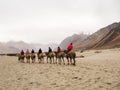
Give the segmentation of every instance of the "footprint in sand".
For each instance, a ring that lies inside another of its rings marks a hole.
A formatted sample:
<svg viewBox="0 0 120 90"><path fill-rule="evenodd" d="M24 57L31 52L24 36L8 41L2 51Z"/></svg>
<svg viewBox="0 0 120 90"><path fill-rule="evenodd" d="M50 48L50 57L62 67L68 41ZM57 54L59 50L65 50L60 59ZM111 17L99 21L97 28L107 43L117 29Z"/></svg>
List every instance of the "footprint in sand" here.
<svg viewBox="0 0 120 90"><path fill-rule="evenodd" d="M23 78L19 78L16 80L21 80Z"/></svg>
<svg viewBox="0 0 120 90"><path fill-rule="evenodd" d="M40 74L43 74L43 72L40 72Z"/></svg>
<svg viewBox="0 0 120 90"><path fill-rule="evenodd" d="M76 76L76 77L71 78L74 79L82 80L82 78L80 78Z"/></svg>
<svg viewBox="0 0 120 90"><path fill-rule="evenodd" d="M105 84L110 85L113 84L109 82Z"/></svg>
<svg viewBox="0 0 120 90"><path fill-rule="evenodd" d="M56 85L56 83L52 83L49 85Z"/></svg>
<svg viewBox="0 0 120 90"><path fill-rule="evenodd" d="M25 88L22 90L29 90L29 88Z"/></svg>
<svg viewBox="0 0 120 90"><path fill-rule="evenodd" d="M71 79L78 79L78 77L74 77Z"/></svg>
<svg viewBox="0 0 120 90"><path fill-rule="evenodd" d="M38 82L30 82L29 84L33 85L34 84L38 86L40 86L42 84Z"/></svg>
<svg viewBox="0 0 120 90"><path fill-rule="evenodd" d="M35 82L31 82L28 84L33 84Z"/></svg>
<svg viewBox="0 0 120 90"><path fill-rule="evenodd" d="M61 72L56 72L59 74L61 74Z"/></svg>
<svg viewBox="0 0 120 90"><path fill-rule="evenodd" d="M103 88L103 86L99 86L99 88Z"/></svg>

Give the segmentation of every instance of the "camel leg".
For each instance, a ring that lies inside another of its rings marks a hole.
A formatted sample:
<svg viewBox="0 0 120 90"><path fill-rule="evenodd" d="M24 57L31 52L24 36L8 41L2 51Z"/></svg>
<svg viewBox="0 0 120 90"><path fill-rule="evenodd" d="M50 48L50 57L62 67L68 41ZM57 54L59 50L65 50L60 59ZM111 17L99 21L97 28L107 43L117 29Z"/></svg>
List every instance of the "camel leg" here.
<svg viewBox="0 0 120 90"><path fill-rule="evenodd" d="M52 62L52 60L50 56L50 65Z"/></svg>
<svg viewBox="0 0 120 90"><path fill-rule="evenodd" d="M48 56L47 58L47 64L48 62Z"/></svg>
<svg viewBox="0 0 120 90"><path fill-rule="evenodd" d="M32 57L32 63L34 63L34 59Z"/></svg>
<svg viewBox="0 0 120 90"><path fill-rule="evenodd" d="M34 64L35 62L35 57L34 59Z"/></svg>
<svg viewBox="0 0 120 90"><path fill-rule="evenodd" d="M54 63L54 56L53 58L53 65Z"/></svg>
<svg viewBox="0 0 120 90"><path fill-rule="evenodd" d="M42 63L42 58L40 58L40 63Z"/></svg>
<svg viewBox="0 0 120 90"><path fill-rule="evenodd" d="M21 58L21 62L23 63L24 62L24 58L22 56Z"/></svg>
<svg viewBox="0 0 120 90"><path fill-rule="evenodd" d="M70 62L72 66L72 58L70 58Z"/></svg>
<svg viewBox="0 0 120 90"><path fill-rule="evenodd" d="M18 55L18 62L20 62L20 57Z"/></svg>
<svg viewBox="0 0 120 90"><path fill-rule="evenodd" d="M28 63L30 63L30 59L28 59Z"/></svg>
<svg viewBox="0 0 120 90"><path fill-rule="evenodd" d="M40 59L40 60L42 64L42 56Z"/></svg>
<svg viewBox="0 0 120 90"><path fill-rule="evenodd" d="M59 58L59 63L61 66L61 58Z"/></svg>
<svg viewBox="0 0 120 90"><path fill-rule="evenodd" d="M65 65L64 57L62 57L63 63Z"/></svg>
<svg viewBox="0 0 120 90"><path fill-rule="evenodd" d="M73 65L76 65L76 62L74 57L73 60L74 62Z"/></svg>
<svg viewBox="0 0 120 90"><path fill-rule="evenodd" d="M41 59L39 57L39 63L41 63Z"/></svg>
<svg viewBox="0 0 120 90"><path fill-rule="evenodd" d="M42 56L41 61L43 64L44 62L44 58Z"/></svg>
<svg viewBox="0 0 120 90"><path fill-rule="evenodd" d="M22 57L21 62L24 63L24 58L23 59Z"/></svg>
<svg viewBox="0 0 120 90"><path fill-rule="evenodd" d="M44 56L42 59L44 65Z"/></svg>
<svg viewBox="0 0 120 90"><path fill-rule="evenodd" d="M69 66L69 58L67 58L68 64Z"/></svg>
<svg viewBox="0 0 120 90"><path fill-rule="evenodd" d="M57 58L56 56L56 60L55 64L57 64Z"/></svg>
<svg viewBox="0 0 120 90"><path fill-rule="evenodd" d="M28 64L28 60L27 58L27 62Z"/></svg>
<svg viewBox="0 0 120 90"><path fill-rule="evenodd" d="M55 62L57 65L57 55L56 58L56 62Z"/></svg>

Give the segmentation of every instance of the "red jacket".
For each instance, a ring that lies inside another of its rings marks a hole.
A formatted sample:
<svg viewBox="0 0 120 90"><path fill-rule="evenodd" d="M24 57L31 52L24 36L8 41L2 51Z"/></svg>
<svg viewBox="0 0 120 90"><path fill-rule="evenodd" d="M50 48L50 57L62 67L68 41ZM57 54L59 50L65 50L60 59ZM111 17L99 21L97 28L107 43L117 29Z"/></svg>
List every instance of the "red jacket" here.
<svg viewBox="0 0 120 90"><path fill-rule="evenodd" d="M57 51L59 54L61 51L61 49L59 47Z"/></svg>
<svg viewBox="0 0 120 90"><path fill-rule="evenodd" d="M73 45L70 44L68 47L68 50L72 50L73 49Z"/></svg>

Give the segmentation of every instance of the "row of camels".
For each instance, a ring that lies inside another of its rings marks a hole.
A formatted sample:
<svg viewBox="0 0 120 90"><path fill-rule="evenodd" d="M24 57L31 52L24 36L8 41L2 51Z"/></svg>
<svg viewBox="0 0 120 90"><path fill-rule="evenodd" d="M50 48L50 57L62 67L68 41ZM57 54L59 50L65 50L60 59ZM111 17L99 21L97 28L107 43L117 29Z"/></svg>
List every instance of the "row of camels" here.
<svg viewBox="0 0 120 90"><path fill-rule="evenodd" d="M49 52L51 53L45 52L39 53L38 55L38 52L36 56L36 54L27 54L29 55L25 54L25 55L18 54L18 59L20 62L24 62L25 57L27 61L27 63L30 63L30 58L32 61L32 63L35 63L36 57L38 58L38 62L40 63L44 63L44 60L46 56L47 63L53 64L51 63L56 64L62 64L62 62L65 66L65 61L67 58L67 65L71 64L72 65L76 65L76 59L75 61L76 55L75 51L71 50L71 51L64 50L64 51L59 52L61 53L53 52Z"/></svg>

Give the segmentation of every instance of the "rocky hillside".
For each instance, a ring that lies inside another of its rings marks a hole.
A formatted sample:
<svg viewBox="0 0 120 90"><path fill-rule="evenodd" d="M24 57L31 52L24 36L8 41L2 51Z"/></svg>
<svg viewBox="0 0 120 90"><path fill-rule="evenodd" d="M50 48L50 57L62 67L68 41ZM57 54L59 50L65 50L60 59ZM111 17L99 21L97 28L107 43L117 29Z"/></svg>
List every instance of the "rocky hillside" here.
<svg viewBox="0 0 120 90"><path fill-rule="evenodd" d="M106 26L108 27L103 28L96 32L91 35L82 41L78 41L74 43L75 48L76 50L81 49L94 49L109 48L120 47L120 23L113 23L113 24Z"/></svg>
<svg viewBox="0 0 120 90"><path fill-rule="evenodd" d="M72 42L73 43L79 41L81 41L87 37L88 35L82 33L80 34L75 34L66 38L61 42L59 46L63 49L67 49L67 46Z"/></svg>

